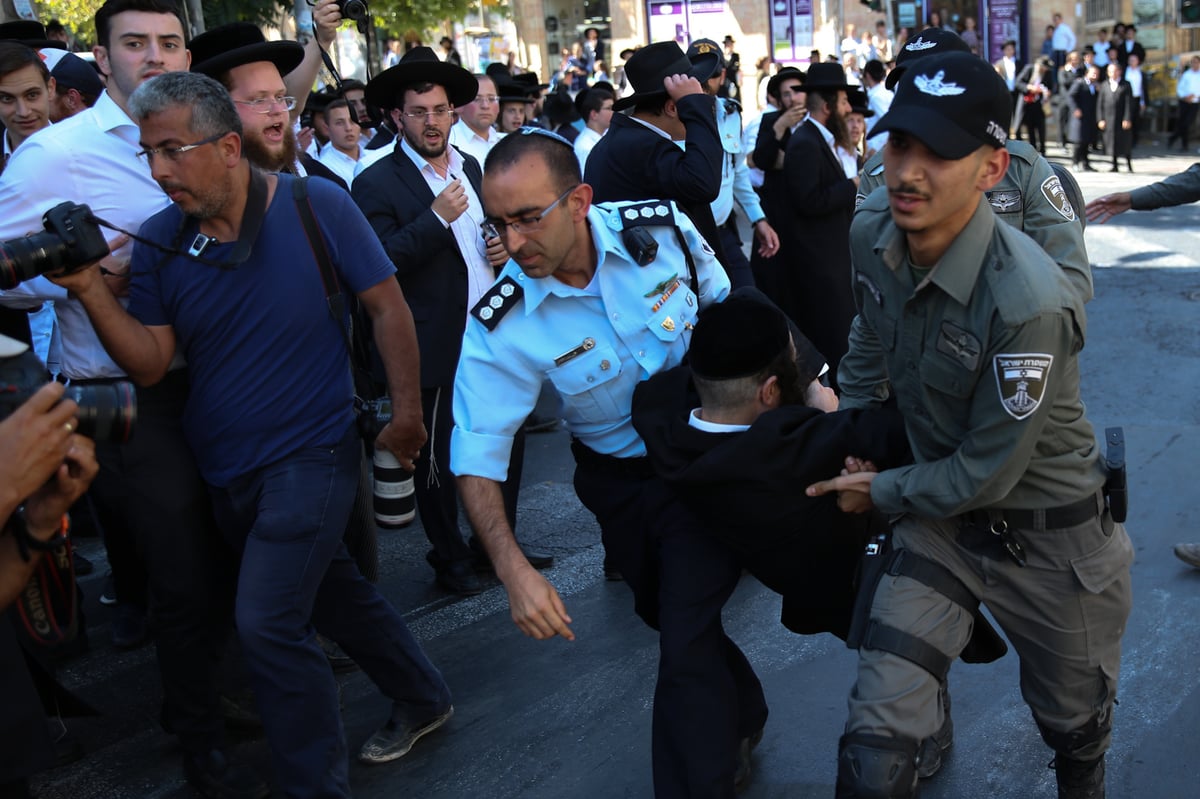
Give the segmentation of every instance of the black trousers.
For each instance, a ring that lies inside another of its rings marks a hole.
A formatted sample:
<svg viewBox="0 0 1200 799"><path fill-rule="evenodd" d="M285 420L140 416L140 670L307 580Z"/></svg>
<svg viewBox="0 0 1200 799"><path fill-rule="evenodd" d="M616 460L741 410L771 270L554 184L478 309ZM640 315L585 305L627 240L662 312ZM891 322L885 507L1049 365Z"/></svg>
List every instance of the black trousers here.
<svg viewBox="0 0 1200 799"><path fill-rule="evenodd" d="M1046 143L1046 122L1044 110L1041 102L1024 104L1021 126L1028 131L1028 138L1031 145L1044 154Z"/></svg>
<svg viewBox="0 0 1200 799"><path fill-rule="evenodd" d="M768 712L761 684L743 653L722 629L721 611L737 584L742 570L734 553L711 537L700 533L699 523L652 472L647 459L617 459L598 455L577 442L571 446L577 462L574 483L578 498L598 519L606 552L634 593L635 612L660 634L660 657L653 712L652 755L656 799L733 798L737 742L762 728Z"/></svg>
<svg viewBox="0 0 1200 799"><path fill-rule="evenodd" d="M418 514L433 551L431 559L437 568L454 561L466 561L472 557L472 551L465 541L458 525L458 498L454 476L450 473L450 440L453 423L452 406L453 386L422 388L422 405L424 422L429 438L415 464L414 493ZM514 439L507 478L501 485L509 525L516 531L518 494L523 469L525 434L520 430Z"/></svg>
<svg viewBox="0 0 1200 799"><path fill-rule="evenodd" d="M138 416L132 437L126 444L98 443L95 451L101 468L88 493L106 535L128 533L147 575L150 610L164 695L163 723L189 751L203 751L223 745L223 723L218 704L220 663L232 624L234 557L217 531L207 493L182 432L181 415L189 391L186 369L170 372L158 385L137 390Z"/></svg>
<svg viewBox="0 0 1200 799"><path fill-rule="evenodd" d="M1169 139L1167 146L1177 138L1180 139L1183 150L1187 150L1189 137L1190 129L1196 117L1198 108L1200 108L1200 103L1189 103L1180 101L1179 106L1179 113L1175 131Z"/></svg>
<svg viewBox="0 0 1200 799"><path fill-rule="evenodd" d="M726 255L725 265L731 284L731 290L747 286L751 287L755 286L755 278L749 261L743 252L742 243L737 230L736 214L732 214L726 224L720 227L721 242Z"/></svg>

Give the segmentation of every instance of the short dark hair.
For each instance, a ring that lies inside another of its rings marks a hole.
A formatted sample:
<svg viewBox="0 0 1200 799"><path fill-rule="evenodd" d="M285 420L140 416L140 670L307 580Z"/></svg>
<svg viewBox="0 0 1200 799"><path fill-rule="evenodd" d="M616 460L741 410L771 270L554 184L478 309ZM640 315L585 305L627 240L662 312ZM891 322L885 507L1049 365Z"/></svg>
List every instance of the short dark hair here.
<svg viewBox="0 0 1200 799"><path fill-rule="evenodd" d="M819 113L825 107L836 110L838 106L838 90L832 89L821 89L807 92L806 103L810 113L815 112ZM818 102L814 103L815 98Z"/></svg>
<svg viewBox="0 0 1200 799"><path fill-rule="evenodd" d="M321 115L325 120L328 125L329 120L329 113L333 110L341 108L349 109L349 101L342 97L338 97L322 107L320 110Z"/></svg>
<svg viewBox="0 0 1200 799"><path fill-rule="evenodd" d="M633 106L633 114L641 113L653 115L657 115L662 113L668 100L671 98L665 93L655 93L636 100Z"/></svg>
<svg viewBox="0 0 1200 799"><path fill-rule="evenodd" d="M174 0L107 0L95 14L95 24L98 44L106 48L110 47L111 21L116 15L129 11L165 14L172 14L179 20L184 33L185 43L188 37L188 26L180 5Z"/></svg>
<svg viewBox="0 0 1200 799"><path fill-rule="evenodd" d="M593 87L587 90L580 102L580 108L578 109L586 124L592 112L598 112L602 110L605 101L609 101L614 99L614 93L606 89Z"/></svg>
<svg viewBox="0 0 1200 799"><path fill-rule="evenodd" d="M509 168L529 153L536 153L547 166L557 190L563 192L583 182L580 167L572 145L560 136L538 129L524 128L505 135L490 151L485 161L485 173L499 172Z"/></svg>
<svg viewBox="0 0 1200 799"><path fill-rule="evenodd" d="M886 72L884 64L877 59L870 59L864 66L863 70L864 74L870 77L875 83L882 83L885 78Z"/></svg>
<svg viewBox="0 0 1200 799"><path fill-rule="evenodd" d="M52 19L46 23L45 28L47 35L50 35L60 33L66 33L65 28L61 22L57 19Z"/></svg>
<svg viewBox="0 0 1200 799"><path fill-rule="evenodd" d="M802 397L793 397L792 387L801 392L805 387L796 385L801 377L794 349L789 346L778 353L767 366L756 373L745 377L722 379L706 379L692 373L692 379L704 409L710 411L729 411L739 409L754 400L758 388L771 376L779 377L780 388L785 392L785 404L797 403Z"/></svg>
<svg viewBox="0 0 1200 799"><path fill-rule="evenodd" d="M37 51L18 41L0 41L0 79L27 66L34 66L42 76L44 83L48 86L50 73Z"/></svg>

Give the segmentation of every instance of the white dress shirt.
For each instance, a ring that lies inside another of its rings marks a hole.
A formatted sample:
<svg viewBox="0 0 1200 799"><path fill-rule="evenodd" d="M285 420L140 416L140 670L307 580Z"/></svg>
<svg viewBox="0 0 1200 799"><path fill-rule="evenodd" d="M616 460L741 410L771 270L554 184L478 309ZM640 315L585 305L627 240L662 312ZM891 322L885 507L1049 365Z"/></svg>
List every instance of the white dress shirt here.
<svg viewBox="0 0 1200 799"><path fill-rule="evenodd" d="M450 144L456 147L461 151L469 154L477 160L482 170L487 155L490 150L506 135L489 126L487 130L487 138L481 136L468 126L464 120L460 119L451 128L448 140Z"/></svg>
<svg viewBox="0 0 1200 799"><path fill-rule="evenodd" d="M574 141L573 145L575 153L580 165L581 175L585 171L587 159L595 145L601 140L603 134L585 126L583 130L579 132Z"/></svg>
<svg viewBox="0 0 1200 799"><path fill-rule="evenodd" d="M325 147L318 161L330 169L343 180L348 188L352 187L353 180L369 166L392 152L393 147L383 147L368 151L360 141L359 146L359 156L356 160L330 144Z"/></svg>
<svg viewBox="0 0 1200 799"><path fill-rule="evenodd" d="M1140 68L1128 67L1125 72L1125 80L1129 82L1132 96L1138 101L1139 105L1145 103L1144 90L1144 77Z"/></svg>
<svg viewBox="0 0 1200 799"><path fill-rule="evenodd" d="M1180 75L1177 81L1177 87L1176 92L1178 98L1183 99L1193 95L1200 95L1200 70L1194 70L1189 68Z"/></svg>
<svg viewBox="0 0 1200 799"><path fill-rule="evenodd" d="M1070 51L1075 49L1076 43L1076 37L1072 27L1063 20L1055 29L1052 36L1052 47L1054 51Z"/></svg>
<svg viewBox="0 0 1200 799"><path fill-rule="evenodd" d="M486 256L486 244L482 236L481 226L484 220L482 204L471 183L463 171L464 160L462 155L452 147L447 149L448 169L446 177L441 177L427 160L413 149L406 140L401 137L399 146L417 168L431 191L436 198L455 178L460 179L468 201L467 210L451 223L435 213L444 226L450 229L467 266L468 274L468 288L467 307L472 308L495 281L496 273Z"/></svg>
<svg viewBox="0 0 1200 799"><path fill-rule="evenodd" d="M65 201L87 204L95 215L127 230L137 231L145 220L170 204L170 200L151 177L148 163L135 155L140 150L138 126L104 91L91 108L47 128L26 140L11 158L0 180L0 239L5 240L44 230L41 217L48 209ZM124 372L104 351L81 303L67 297L67 291L40 276L0 294L0 303L18 305L31 299L54 302L62 340L62 375L74 380L124 376ZM114 253L128 265L132 241ZM111 241L118 234L105 228L104 235ZM173 367L183 363L178 352Z"/></svg>

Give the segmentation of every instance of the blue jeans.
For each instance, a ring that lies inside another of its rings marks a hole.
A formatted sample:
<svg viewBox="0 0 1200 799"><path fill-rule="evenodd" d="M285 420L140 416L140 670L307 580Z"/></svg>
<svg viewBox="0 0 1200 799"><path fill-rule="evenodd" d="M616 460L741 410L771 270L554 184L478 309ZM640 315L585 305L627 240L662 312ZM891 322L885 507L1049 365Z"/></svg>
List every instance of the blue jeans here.
<svg viewBox="0 0 1200 799"><path fill-rule="evenodd" d="M361 445L352 426L335 445L302 449L281 460L243 476L226 488L210 487L218 523L233 545L243 552L235 605L237 626L273 758L276 781L286 797L349 797L347 754L332 671L315 639L316 630L338 642L393 703L392 719L423 720L445 711L451 701L448 687L395 610L359 572L342 541L355 492Z"/></svg>

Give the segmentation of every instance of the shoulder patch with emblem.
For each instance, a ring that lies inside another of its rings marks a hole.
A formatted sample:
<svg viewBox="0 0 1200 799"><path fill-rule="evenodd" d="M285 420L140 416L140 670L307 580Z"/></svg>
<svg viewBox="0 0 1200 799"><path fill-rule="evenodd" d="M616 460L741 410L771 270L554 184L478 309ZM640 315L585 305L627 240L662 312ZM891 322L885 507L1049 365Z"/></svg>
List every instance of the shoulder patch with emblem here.
<svg viewBox="0 0 1200 799"><path fill-rule="evenodd" d="M1053 363L1053 356L1045 353L1026 353L1022 354L996 354L993 360L1000 402L1005 411L1016 420L1024 420L1034 413L1043 399L1047 380Z"/></svg>
<svg viewBox="0 0 1200 799"><path fill-rule="evenodd" d="M857 210L867 198L866 196L860 193L856 193L855 200L855 209Z"/></svg>
<svg viewBox="0 0 1200 799"><path fill-rule="evenodd" d="M483 295L478 303L472 308L470 313L485 326L486 330L493 331L501 320L511 309L515 307L523 296L523 289L511 276L505 276Z"/></svg>
<svg viewBox="0 0 1200 799"><path fill-rule="evenodd" d="M987 198L990 205L996 213L1010 213L1021 207L1022 203L1022 196L1020 191L1010 190L987 191Z"/></svg>
<svg viewBox="0 0 1200 799"><path fill-rule="evenodd" d="M885 164L881 163L869 170L868 174L873 177L882 174L884 170L884 165Z"/></svg>
<svg viewBox="0 0 1200 799"><path fill-rule="evenodd" d="M1061 215L1069 221L1075 221L1076 213L1064 189L1058 176L1054 175L1046 179L1041 185L1041 192L1046 199L1055 209Z"/></svg>

